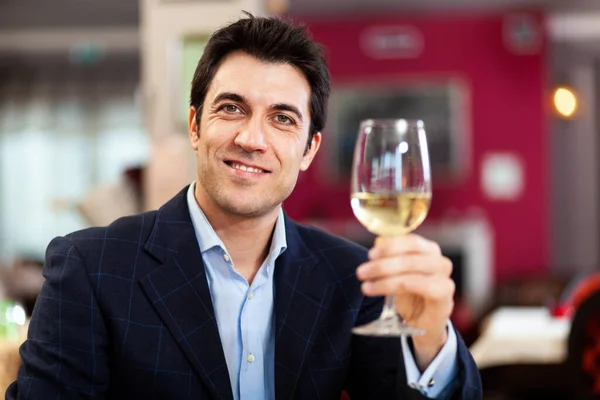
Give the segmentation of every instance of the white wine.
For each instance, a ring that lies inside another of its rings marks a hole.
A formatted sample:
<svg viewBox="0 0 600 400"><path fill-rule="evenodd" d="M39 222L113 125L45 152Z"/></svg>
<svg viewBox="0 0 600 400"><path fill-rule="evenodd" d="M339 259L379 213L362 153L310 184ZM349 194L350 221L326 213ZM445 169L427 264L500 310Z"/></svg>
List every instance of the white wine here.
<svg viewBox="0 0 600 400"><path fill-rule="evenodd" d="M387 193L372 193L360 192L354 193L351 197L351 204L354 214L362 225L373 234L380 235L401 235L409 233L418 227L424 220L428 212L431 200L431 193L415 192Z"/></svg>

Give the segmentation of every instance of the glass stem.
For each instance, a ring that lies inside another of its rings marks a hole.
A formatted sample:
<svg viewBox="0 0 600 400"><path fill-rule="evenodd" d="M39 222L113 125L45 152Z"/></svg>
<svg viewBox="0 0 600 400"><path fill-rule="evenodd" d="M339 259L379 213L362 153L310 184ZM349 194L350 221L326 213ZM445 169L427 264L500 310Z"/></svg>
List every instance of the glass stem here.
<svg viewBox="0 0 600 400"><path fill-rule="evenodd" d="M392 296L386 296L384 306L381 314L380 319L385 320L394 319L398 318L395 307L395 298L392 294Z"/></svg>

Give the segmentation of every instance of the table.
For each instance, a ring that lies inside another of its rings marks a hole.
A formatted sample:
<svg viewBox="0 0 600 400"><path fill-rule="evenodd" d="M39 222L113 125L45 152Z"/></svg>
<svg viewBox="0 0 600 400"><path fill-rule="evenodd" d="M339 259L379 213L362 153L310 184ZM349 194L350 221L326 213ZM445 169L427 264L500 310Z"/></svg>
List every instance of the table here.
<svg viewBox="0 0 600 400"><path fill-rule="evenodd" d="M17 374L21 363L21 359L19 353L19 348L22 343L22 340L16 340L0 339L0 397L4 397L6 390L11 383L16 380Z"/></svg>
<svg viewBox="0 0 600 400"><path fill-rule="evenodd" d="M552 316L546 307L502 307L493 312L484 322L481 336L474 342L470 349L471 353L480 369L496 366L520 364L558 364L564 362L567 356L567 344L572 320L566 317L557 318Z"/></svg>

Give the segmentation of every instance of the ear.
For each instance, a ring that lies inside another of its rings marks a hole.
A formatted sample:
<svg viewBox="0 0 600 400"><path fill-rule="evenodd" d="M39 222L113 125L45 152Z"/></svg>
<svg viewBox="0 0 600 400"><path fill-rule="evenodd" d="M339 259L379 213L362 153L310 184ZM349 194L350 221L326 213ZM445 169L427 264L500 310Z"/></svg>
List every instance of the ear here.
<svg viewBox="0 0 600 400"><path fill-rule="evenodd" d="M190 107L188 121L188 132L190 140L191 147L196 151L198 150L199 138L199 123L197 122L201 116L196 117L196 110L194 107Z"/></svg>
<svg viewBox="0 0 600 400"><path fill-rule="evenodd" d="M307 171L320 147L322 137L320 132L319 132L312 136L311 142L311 146L303 157L300 167L300 171Z"/></svg>

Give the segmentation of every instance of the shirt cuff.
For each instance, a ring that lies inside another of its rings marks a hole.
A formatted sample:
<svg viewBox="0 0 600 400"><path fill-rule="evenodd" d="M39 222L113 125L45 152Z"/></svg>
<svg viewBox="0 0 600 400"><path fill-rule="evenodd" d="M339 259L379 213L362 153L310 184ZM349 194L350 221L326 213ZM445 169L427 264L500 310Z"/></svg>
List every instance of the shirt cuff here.
<svg viewBox="0 0 600 400"><path fill-rule="evenodd" d="M401 340L408 386L419 391L425 396L431 398L438 398L452 382L458 374L457 353L457 339L456 334L451 322L447 322L448 337L446 342L438 354L425 371L421 374L417 366L413 355L408 343L407 336L402 336Z"/></svg>

